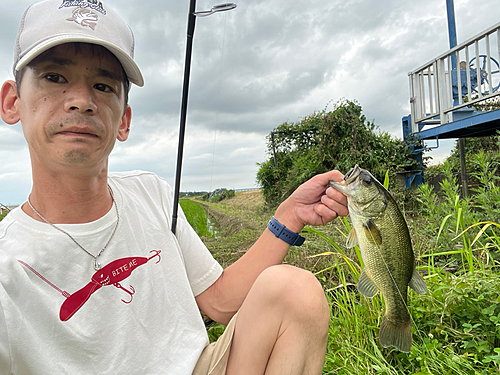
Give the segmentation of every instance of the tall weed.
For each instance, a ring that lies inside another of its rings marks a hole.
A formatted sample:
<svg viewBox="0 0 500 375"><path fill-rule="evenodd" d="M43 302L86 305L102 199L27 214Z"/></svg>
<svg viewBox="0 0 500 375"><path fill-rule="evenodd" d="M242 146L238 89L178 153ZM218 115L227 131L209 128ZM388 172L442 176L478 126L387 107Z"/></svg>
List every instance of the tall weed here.
<svg viewBox="0 0 500 375"><path fill-rule="evenodd" d="M492 162L489 156L482 149L480 152L473 156L472 161L477 171L471 174L478 180L478 185L474 190L474 199L473 206L477 209L480 220L490 220L500 222L500 185L499 187L500 178L497 174L497 165Z"/></svg>
<svg viewBox="0 0 500 375"><path fill-rule="evenodd" d="M418 269L423 270L428 288L426 296L409 292L408 307L412 316L414 339L411 352L407 354L391 349L381 348L378 342L378 328L385 310L384 300L379 294L369 300L350 287L350 281L356 282L362 267L362 260L359 251L347 250L342 242L351 228L345 217L329 236L321 233L322 238L331 245L332 251L317 255L333 257L331 268L338 272L339 287L325 286L332 311L328 347L323 374L410 374L415 375L446 374L469 375L500 374L500 277L497 273L496 259L500 258L500 226L497 219L500 215L500 192L497 187L496 166L479 152L475 158L477 173L474 177L480 182L469 199L461 199L456 177L449 166L445 166L446 177L440 184L439 193L430 185L425 184L419 187L416 196L419 206L417 214L407 219L413 231L417 231L420 240L416 249ZM320 236L319 232L307 229L308 234Z"/></svg>

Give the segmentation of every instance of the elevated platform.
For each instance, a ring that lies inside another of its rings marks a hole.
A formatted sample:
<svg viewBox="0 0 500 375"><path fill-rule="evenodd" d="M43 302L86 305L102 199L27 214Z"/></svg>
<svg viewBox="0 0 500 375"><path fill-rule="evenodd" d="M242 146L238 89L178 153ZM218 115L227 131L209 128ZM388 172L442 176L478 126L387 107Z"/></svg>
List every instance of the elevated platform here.
<svg viewBox="0 0 500 375"><path fill-rule="evenodd" d="M411 116L403 118L403 132L406 137L410 135L423 139L443 139L486 136L493 135L500 129L500 22L493 26L444 53L409 73Z"/></svg>
<svg viewBox="0 0 500 375"><path fill-rule="evenodd" d="M478 137L495 135L500 128L500 110L494 110L496 111L482 112L472 111L468 117L461 118L443 125L438 125L434 127L423 130L416 133L422 139L434 139L437 137L440 139Z"/></svg>

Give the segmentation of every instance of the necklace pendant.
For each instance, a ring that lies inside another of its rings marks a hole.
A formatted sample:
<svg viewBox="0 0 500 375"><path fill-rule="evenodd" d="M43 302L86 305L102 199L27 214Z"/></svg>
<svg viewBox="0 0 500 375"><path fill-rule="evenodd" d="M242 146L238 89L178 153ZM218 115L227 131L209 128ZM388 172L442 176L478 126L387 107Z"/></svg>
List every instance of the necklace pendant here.
<svg viewBox="0 0 500 375"><path fill-rule="evenodd" d="M43 221L51 226L55 229L63 233L69 237L79 248L85 252L94 259L93 267L97 271L101 269L101 264L97 263L97 259L107 247L114 236L118 227L119 221L120 221L120 217L117 204L114 198L113 192L111 188L108 183L107 187L112 199L112 206L115 205L116 214L117 218L115 227L110 237L105 245L99 253L95 256L87 250L70 235L69 233L53 224L44 218L32 205L30 200L30 196L28 196L27 202L35 214Z"/></svg>

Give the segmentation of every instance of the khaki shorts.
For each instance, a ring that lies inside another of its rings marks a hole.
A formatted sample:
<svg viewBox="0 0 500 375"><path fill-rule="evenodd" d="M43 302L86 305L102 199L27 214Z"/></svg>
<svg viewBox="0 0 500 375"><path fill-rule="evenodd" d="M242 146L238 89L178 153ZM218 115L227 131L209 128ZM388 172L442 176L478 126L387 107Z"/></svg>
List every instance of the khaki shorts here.
<svg viewBox="0 0 500 375"><path fill-rule="evenodd" d="M237 312L229 322L223 334L219 337L217 341L208 345L203 351L192 374L194 375L225 375L231 345L233 337L237 314Z"/></svg>

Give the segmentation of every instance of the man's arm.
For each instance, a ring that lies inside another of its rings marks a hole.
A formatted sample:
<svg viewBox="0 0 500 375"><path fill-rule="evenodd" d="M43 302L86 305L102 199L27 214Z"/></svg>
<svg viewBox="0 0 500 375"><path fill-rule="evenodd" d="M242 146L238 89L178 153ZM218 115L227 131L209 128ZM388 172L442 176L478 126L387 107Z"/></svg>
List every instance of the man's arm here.
<svg viewBox="0 0 500 375"><path fill-rule="evenodd" d="M290 247L290 245L278 238L266 228L264 232L249 250L238 260L226 269L215 283L202 293L196 297L197 304L202 311L215 321L226 324L238 310L256 279L264 269L281 263ZM306 225L324 225L338 216L344 216L348 214L346 197L328 186L328 180L339 181L343 179L343 175L337 171L331 171L314 177L302 185L286 200L278 208L274 216L282 224L292 231L298 233Z"/></svg>

